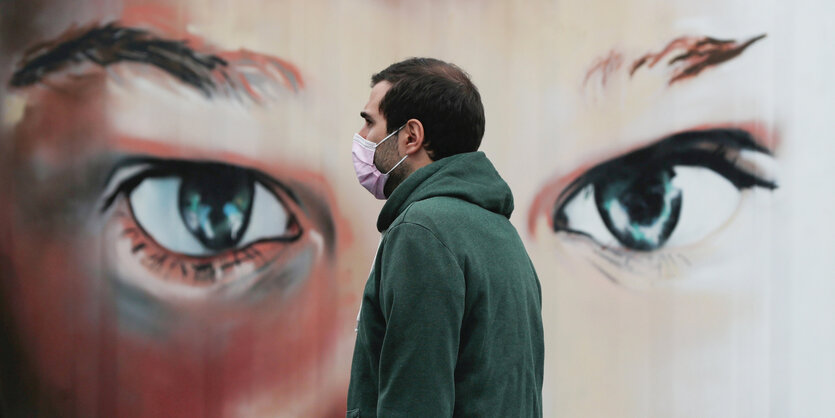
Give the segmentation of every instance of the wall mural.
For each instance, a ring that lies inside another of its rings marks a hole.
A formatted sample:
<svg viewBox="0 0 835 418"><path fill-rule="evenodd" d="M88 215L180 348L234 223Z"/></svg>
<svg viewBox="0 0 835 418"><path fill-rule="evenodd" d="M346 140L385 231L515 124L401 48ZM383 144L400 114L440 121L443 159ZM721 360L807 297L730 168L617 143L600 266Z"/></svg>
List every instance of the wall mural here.
<svg viewBox="0 0 835 418"><path fill-rule="evenodd" d="M353 1L11 1L0 2L0 152L0 410L4 416L343 416L359 298L379 238L374 224L381 205L356 184L350 158L351 137L363 121L357 116L368 96L370 74L408 56L432 56L461 65L480 89L488 119L483 148L513 189L517 209L511 219L523 235L542 282L546 340L545 415L550 417L715 416L825 416L835 413L835 316L829 302L835 293L832 256L831 193L816 185L832 175L829 111L835 92L827 77L835 61L818 50L834 40L823 21L835 11L823 0L800 5L710 1L698 4L653 2Z"/></svg>

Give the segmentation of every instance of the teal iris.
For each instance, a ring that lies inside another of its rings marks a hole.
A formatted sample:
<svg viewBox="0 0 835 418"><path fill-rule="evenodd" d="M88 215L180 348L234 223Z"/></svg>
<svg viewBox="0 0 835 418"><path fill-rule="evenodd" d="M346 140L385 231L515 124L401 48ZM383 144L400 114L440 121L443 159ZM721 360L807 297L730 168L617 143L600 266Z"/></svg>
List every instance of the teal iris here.
<svg viewBox="0 0 835 418"><path fill-rule="evenodd" d="M626 174L619 178L595 183L595 199L598 210L607 228L623 245L635 250L650 251L659 248L668 240L678 221L681 208L682 192L670 182L675 175L671 168Z"/></svg>
<svg viewBox="0 0 835 418"><path fill-rule="evenodd" d="M254 193L254 180L248 171L228 166L218 166L208 170L197 170L183 174L179 194L179 207L181 216L187 228L206 248L219 251L232 248L240 241L248 224Z"/></svg>

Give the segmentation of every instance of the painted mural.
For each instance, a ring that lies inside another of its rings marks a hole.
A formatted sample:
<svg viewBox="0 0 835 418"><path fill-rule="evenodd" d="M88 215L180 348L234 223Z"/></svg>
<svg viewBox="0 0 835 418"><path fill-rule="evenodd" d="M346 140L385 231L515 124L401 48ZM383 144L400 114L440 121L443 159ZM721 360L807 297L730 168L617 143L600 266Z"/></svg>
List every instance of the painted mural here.
<svg viewBox="0 0 835 418"><path fill-rule="evenodd" d="M358 113L368 97L370 74L408 56L430 56L454 62L470 73L484 100L487 123L482 147L514 191L516 210L510 221L520 230L542 281L546 344L545 415L549 417L672 417L831 416L835 411L835 327L832 198L825 183L833 174L830 110L835 94L829 75L835 66L827 20L835 8L823 0L800 3L604 1L225 1L8 0L0 2L0 301L0 411L2 416L343 417L360 294L379 238L374 223L381 206L355 180L350 155L351 136L363 123Z"/></svg>

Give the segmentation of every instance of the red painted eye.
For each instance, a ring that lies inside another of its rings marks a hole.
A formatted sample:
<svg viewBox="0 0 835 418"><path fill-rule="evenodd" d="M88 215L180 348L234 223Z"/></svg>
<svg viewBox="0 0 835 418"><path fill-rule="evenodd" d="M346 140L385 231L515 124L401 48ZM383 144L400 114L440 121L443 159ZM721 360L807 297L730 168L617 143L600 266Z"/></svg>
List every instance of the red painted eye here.
<svg viewBox="0 0 835 418"><path fill-rule="evenodd" d="M115 215L120 219L123 231L122 236L130 240L130 249L151 272L164 279L196 285L207 285L230 280L247 272L251 272L291 252L284 251L289 245L302 238L303 230L302 223L296 214L301 212L289 192L276 181L257 171L225 164L181 161L141 162L139 170L135 170L123 179L115 194L124 194L127 198L120 201ZM108 200L110 205L115 200L115 196Z"/></svg>

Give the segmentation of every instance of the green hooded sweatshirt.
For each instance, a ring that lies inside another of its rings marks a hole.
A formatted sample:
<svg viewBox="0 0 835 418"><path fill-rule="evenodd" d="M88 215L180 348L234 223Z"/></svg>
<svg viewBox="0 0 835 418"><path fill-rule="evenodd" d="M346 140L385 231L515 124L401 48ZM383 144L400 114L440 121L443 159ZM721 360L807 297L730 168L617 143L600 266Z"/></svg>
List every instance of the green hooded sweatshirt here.
<svg viewBox="0 0 835 418"><path fill-rule="evenodd" d="M541 289L535 270L517 232L508 220L514 206L511 191L482 151L443 158L417 170L395 189L379 215L377 227L383 234L363 296L358 323L348 398L348 417L541 417L544 348L541 315Z"/></svg>

